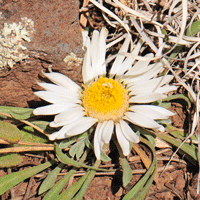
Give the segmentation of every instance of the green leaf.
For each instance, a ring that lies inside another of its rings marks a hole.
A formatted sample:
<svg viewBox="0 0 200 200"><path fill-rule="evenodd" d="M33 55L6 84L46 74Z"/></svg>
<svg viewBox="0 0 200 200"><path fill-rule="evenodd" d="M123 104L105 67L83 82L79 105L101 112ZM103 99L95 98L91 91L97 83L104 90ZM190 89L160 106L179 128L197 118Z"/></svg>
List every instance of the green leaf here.
<svg viewBox="0 0 200 200"><path fill-rule="evenodd" d="M45 192L51 188L52 188L56 180L58 174L61 170L63 168L64 164L60 163L55 169L51 171L42 183L39 189L38 195L39 193L39 195Z"/></svg>
<svg viewBox="0 0 200 200"><path fill-rule="evenodd" d="M157 172L157 168L156 166L152 172L152 175L150 177L146 182L146 183L143 188L143 189L138 192L137 195L136 195L131 199L134 200L141 200L145 199L145 197L149 190L151 186L155 176Z"/></svg>
<svg viewBox="0 0 200 200"><path fill-rule="evenodd" d="M0 106L0 112L12 115L14 118L19 119L27 119L33 116L32 112L33 112L34 109L26 108L16 107L4 106Z"/></svg>
<svg viewBox="0 0 200 200"><path fill-rule="evenodd" d="M172 123L170 119L165 119L161 120L155 120L160 124L165 124L163 125L171 124Z"/></svg>
<svg viewBox="0 0 200 200"><path fill-rule="evenodd" d="M71 200L73 197L81 187L90 173L90 171L88 171L85 175L80 178L79 181L78 181L70 187L68 188L60 195L58 197L59 200Z"/></svg>
<svg viewBox="0 0 200 200"><path fill-rule="evenodd" d="M132 199L137 200L143 200L149 190L155 176L156 175L157 167L156 152L154 147L150 142L145 139L141 137L140 139L142 143L146 144L150 149L152 152L153 156L153 160L151 165L147 171L144 175L137 183L123 198L123 200L128 200Z"/></svg>
<svg viewBox="0 0 200 200"><path fill-rule="evenodd" d="M186 31L186 36L192 36L192 37L196 35L196 34L200 32L200 21L195 21L197 22L193 22L191 25L191 27L188 27Z"/></svg>
<svg viewBox="0 0 200 200"><path fill-rule="evenodd" d="M123 171L123 178L122 176L123 187L126 187L130 182L132 178L132 170L127 160L124 156L122 158L120 155L121 161L121 163Z"/></svg>
<svg viewBox="0 0 200 200"><path fill-rule="evenodd" d="M0 177L0 195L4 194L5 192L18 184L28 178L34 175L55 164L55 161L49 161L51 162L47 162L38 166L37 166L27 169L17 172L12 173L2 177Z"/></svg>
<svg viewBox="0 0 200 200"><path fill-rule="evenodd" d="M42 143L49 143L49 141L46 136L45 136L36 130L32 127L28 126L24 126L21 131L22 135L21 141L24 142Z"/></svg>
<svg viewBox="0 0 200 200"><path fill-rule="evenodd" d="M90 149L93 149L93 145L91 143L89 139L89 137L87 137L85 142L86 146Z"/></svg>
<svg viewBox="0 0 200 200"><path fill-rule="evenodd" d="M7 122L1 121L0 122L0 138L10 143L18 143L21 138L21 133L19 129L14 125Z"/></svg>
<svg viewBox="0 0 200 200"><path fill-rule="evenodd" d="M114 141L115 143L119 153L121 161L121 163L123 171L122 182L124 187L125 187L130 183L132 176L132 170L127 160L123 154L122 150L119 144L115 139ZM130 147L132 147L132 143L130 143Z"/></svg>
<svg viewBox="0 0 200 200"><path fill-rule="evenodd" d="M103 151L101 151L101 159L103 162L107 162L111 161L111 158Z"/></svg>
<svg viewBox="0 0 200 200"><path fill-rule="evenodd" d="M70 148L69 153L73 158L76 154L76 157L79 161L79 159L83 153L85 146L85 139L81 139L80 141L76 143Z"/></svg>
<svg viewBox="0 0 200 200"><path fill-rule="evenodd" d="M19 110L11 109L10 111L10 115L11 114L13 118L20 120L23 120L28 119L34 116L32 112L34 111L32 110L26 110L28 109L24 110Z"/></svg>
<svg viewBox="0 0 200 200"><path fill-rule="evenodd" d="M193 144L185 144L187 143L183 144L178 152L184 155L185 158L193 164L194 164L195 166L198 161L198 156L197 151L198 153L198 148ZM181 144L182 142L179 141L175 139L175 138L168 135L161 134L159 133L155 133L157 137L158 137L174 146L178 148Z"/></svg>
<svg viewBox="0 0 200 200"><path fill-rule="evenodd" d="M48 130L46 129L53 130L52 132L57 129L51 128L49 126L49 122L45 121L31 121L31 123L39 127L43 130Z"/></svg>
<svg viewBox="0 0 200 200"><path fill-rule="evenodd" d="M59 143L59 148L64 149L68 147L70 147L68 146L76 142L78 138L78 136L73 136L75 137L70 137L63 140Z"/></svg>
<svg viewBox="0 0 200 200"><path fill-rule="evenodd" d="M163 29L161 30L162 34L163 34L167 36L167 32L166 29ZM168 38L166 37L163 39L166 43L168 40Z"/></svg>
<svg viewBox="0 0 200 200"><path fill-rule="evenodd" d="M177 45L173 51L170 55L169 62L170 60L170 58L175 58L178 54L179 53L180 53L183 47L183 45Z"/></svg>
<svg viewBox="0 0 200 200"><path fill-rule="evenodd" d="M194 165L196 165L198 161L198 148L193 144L188 144L184 143L181 147L178 152L183 155L184 155L184 157ZM157 133L149 130L145 130L143 129L142 131L152 135L155 137L158 137L163 140L178 148L182 143L183 142L179 141L175 138L171 136L163 134L164 133ZM173 131L170 132L171 135L171 132L175 132ZM175 129L170 129L173 130ZM176 131L178 130L174 130ZM184 137L183 139L185 139ZM167 126L168 128L168 125ZM170 125L169 126L170 128Z"/></svg>
<svg viewBox="0 0 200 200"><path fill-rule="evenodd" d="M22 156L18 154L14 154L15 153L11 154L5 154L0 156L0 168L7 168L19 165L23 160Z"/></svg>
<svg viewBox="0 0 200 200"><path fill-rule="evenodd" d="M162 34L167 35L167 33L166 29L163 29L161 30Z"/></svg>
<svg viewBox="0 0 200 200"><path fill-rule="evenodd" d="M171 107L171 103L169 102L163 102L165 103L162 102L158 105L160 106L167 109L170 107Z"/></svg>
<svg viewBox="0 0 200 200"><path fill-rule="evenodd" d="M51 122L43 121L31 121L31 123L37 126L43 130L47 133L50 134L55 132L59 130L59 128L53 128L49 126L49 123Z"/></svg>
<svg viewBox="0 0 200 200"><path fill-rule="evenodd" d="M96 170L90 170L88 173L87 179L85 180L80 190L77 195L72 199L74 200L78 200L82 199L86 191L94 177L96 172ZM98 166L99 166L101 162L100 160L96 160L95 164L94 164L93 168L97 168L98 170Z"/></svg>
<svg viewBox="0 0 200 200"><path fill-rule="evenodd" d="M180 99L184 100L187 104L188 108L192 107L191 106L191 102L188 96L187 96L183 94L179 94L177 95L171 95L164 99L162 100L165 101L169 101L173 100Z"/></svg>
<svg viewBox="0 0 200 200"><path fill-rule="evenodd" d="M145 134L144 136L149 140L154 147L155 147L156 143L154 137L153 136L149 134Z"/></svg>
<svg viewBox="0 0 200 200"><path fill-rule="evenodd" d="M167 125L165 129L167 130L165 131L169 131L169 134L175 137L175 138L183 140L187 138L186 137L188 136L188 133L186 133L183 131L182 131L179 129L171 125ZM192 135L191 138L191 139L196 140L197 140L197 139L196 135Z"/></svg>
<svg viewBox="0 0 200 200"><path fill-rule="evenodd" d="M58 199L58 196L60 192L61 192L63 188L71 177L72 177L77 170L77 168L73 167L64 177L57 182L51 190L47 192L48 193L44 196L43 200L53 200ZM86 160L87 154L87 150L83 155L79 162L84 162L85 158Z"/></svg>
<svg viewBox="0 0 200 200"><path fill-rule="evenodd" d="M54 144L56 155L59 161L65 164L71 165L78 168L82 167L85 168L92 169L98 171L109 171L111 170L107 170L94 167L83 164L74 160L70 158L65 154L63 154L61 150L58 145L59 144L54 143Z"/></svg>
<svg viewBox="0 0 200 200"><path fill-rule="evenodd" d="M61 192L63 188L69 180L74 174L77 170L78 169L74 168L72 169L61 179L55 184L51 190L47 192L48 193L44 196L43 200L52 200L59 199L56 197L58 197L60 192Z"/></svg>

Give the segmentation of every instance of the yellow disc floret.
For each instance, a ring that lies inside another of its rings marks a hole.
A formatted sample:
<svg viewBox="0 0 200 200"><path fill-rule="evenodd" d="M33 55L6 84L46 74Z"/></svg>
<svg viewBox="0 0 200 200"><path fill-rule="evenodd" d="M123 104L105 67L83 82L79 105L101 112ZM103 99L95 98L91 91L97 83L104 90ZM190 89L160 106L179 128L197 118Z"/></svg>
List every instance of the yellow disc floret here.
<svg viewBox="0 0 200 200"><path fill-rule="evenodd" d="M101 77L96 81L91 84L86 88L85 89L82 94L82 100L83 106L85 109L87 116L93 117L98 119L100 123L101 122L108 120L113 120L114 122L118 122L124 115L129 105L128 100L129 99L128 92L122 83L114 79Z"/></svg>

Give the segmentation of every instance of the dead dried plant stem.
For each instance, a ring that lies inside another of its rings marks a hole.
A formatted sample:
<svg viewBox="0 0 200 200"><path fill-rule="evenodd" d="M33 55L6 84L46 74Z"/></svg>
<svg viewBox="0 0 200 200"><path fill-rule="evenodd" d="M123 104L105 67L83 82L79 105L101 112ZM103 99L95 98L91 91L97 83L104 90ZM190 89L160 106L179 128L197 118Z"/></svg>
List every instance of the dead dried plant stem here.
<svg viewBox="0 0 200 200"><path fill-rule="evenodd" d="M111 17L118 21L124 28L127 32L128 34L129 32L129 27L125 24L124 23L119 17L105 7L96 1L95 0L91 0L89 1L101 10L107 14Z"/></svg>
<svg viewBox="0 0 200 200"><path fill-rule="evenodd" d="M22 142L20 141L14 144L24 145L39 146L47 146L51 147L54 145L52 144L48 144L40 143L26 142ZM12 144L2 139L0 139L0 144Z"/></svg>
<svg viewBox="0 0 200 200"><path fill-rule="evenodd" d="M4 148L0 149L0 154L15 153L24 152L39 151L54 151L54 147L52 146L53 147L48 146L50 147L43 146L45 147L41 146L37 146L31 147L31 146L29 147L18 147ZM65 149L64 150L64 151L68 151L69 149L67 148Z"/></svg>
<svg viewBox="0 0 200 200"><path fill-rule="evenodd" d="M109 176L109 175L111 176L115 174L117 172L115 171L111 172L96 172L95 175L101 176L105 176L105 175ZM147 170L145 169L135 169L137 170L132 170L132 174L145 174ZM74 177L79 177L85 175L86 172L84 171L82 172L76 172L74 175ZM170 170L175 169L175 166L173 165L169 165L166 170ZM158 171L159 173L162 172L164 167L158 167L157 169L157 173ZM66 173L65 173L61 173L57 175L62 176L66 175Z"/></svg>

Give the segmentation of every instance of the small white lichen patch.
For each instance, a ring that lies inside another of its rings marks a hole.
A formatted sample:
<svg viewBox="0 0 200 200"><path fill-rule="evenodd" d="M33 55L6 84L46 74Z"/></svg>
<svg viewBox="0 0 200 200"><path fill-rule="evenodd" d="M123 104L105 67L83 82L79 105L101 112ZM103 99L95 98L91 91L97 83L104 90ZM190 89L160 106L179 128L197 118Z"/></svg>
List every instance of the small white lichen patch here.
<svg viewBox="0 0 200 200"><path fill-rule="evenodd" d="M32 20L25 17L26 18L21 18L21 22L19 22L19 24L14 23L10 24L4 23L4 27L0 32L0 69L8 65L11 69L15 64L15 63L27 58L28 56L25 51L27 48L21 44L24 41L30 42L31 41L30 36L30 32L31 34L34 30L34 23Z"/></svg>
<svg viewBox="0 0 200 200"><path fill-rule="evenodd" d="M78 57L72 52L71 51L70 55L69 55L64 58L64 62L68 64L69 68L70 67L74 65L81 65L83 60L83 58Z"/></svg>

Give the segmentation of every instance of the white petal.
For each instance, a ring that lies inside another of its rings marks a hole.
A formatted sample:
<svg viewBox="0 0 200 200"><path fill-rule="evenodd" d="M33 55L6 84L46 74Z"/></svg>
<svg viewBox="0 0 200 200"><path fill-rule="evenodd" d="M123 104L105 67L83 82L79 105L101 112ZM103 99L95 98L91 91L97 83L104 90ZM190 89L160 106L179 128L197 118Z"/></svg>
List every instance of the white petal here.
<svg viewBox="0 0 200 200"><path fill-rule="evenodd" d="M122 75L131 67L132 67L132 65L135 60L135 58L129 57L127 57L123 63L122 64L122 65L116 75L118 75L115 77L120 77ZM131 55L138 55L140 49L143 43L141 40L137 43L137 44L133 51L129 54Z"/></svg>
<svg viewBox="0 0 200 200"><path fill-rule="evenodd" d="M133 76L143 73L147 70L147 67L150 62L151 61L147 59L147 61L139 61L124 75L127 76L131 76L135 75ZM148 58L152 58L153 56L153 54L151 53L149 54L147 54L143 57Z"/></svg>
<svg viewBox="0 0 200 200"><path fill-rule="evenodd" d="M114 121L112 120L111 120L107 121L107 122L102 133L102 139L104 142L105 143L109 143L112 136L112 135L114 128Z"/></svg>
<svg viewBox="0 0 200 200"><path fill-rule="evenodd" d="M165 129L161 124L160 128L156 129L162 132L166 131L165 130Z"/></svg>
<svg viewBox="0 0 200 200"><path fill-rule="evenodd" d="M93 76L96 78L94 79L98 78L99 70L98 55L99 51L98 53L99 49L99 32L96 30L93 31L93 32L91 44L91 56L92 66Z"/></svg>
<svg viewBox="0 0 200 200"><path fill-rule="evenodd" d="M88 37L88 31L84 31L82 32L83 44L83 49L86 45L86 41Z"/></svg>
<svg viewBox="0 0 200 200"><path fill-rule="evenodd" d="M59 94L54 93L56 92L44 91L36 91L38 92L34 92L34 94L41 98L50 103L81 103L81 100L77 98L74 98L70 96L66 96L68 95L64 96Z"/></svg>
<svg viewBox="0 0 200 200"><path fill-rule="evenodd" d="M76 122L78 123L74 123L74 126L66 132L66 136L72 136L80 134L86 131L91 127L97 122L97 119L89 117L82 117L81 119Z"/></svg>
<svg viewBox="0 0 200 200"><path fill-rule="evenodd" d="M82 71L82 75L84 84L88 84L89 82L93 80L94 76L93 75L91 64L91 55L90 38L87 36L85 44L86 44L86 51L84 57Z"/></svg>
<svg viewBox="0 0 200 200"><path fill-rule="evenodd" d="M33 112L33 114L38 115L54 115L62 112L66 110L73 105L76 105L74 104L69 105L67 104L53 104L51 105L43 106L35 109Z"/></svg>
<svg viewBox="0 0 200 200"><path fill-rule="evenodd" d="M128 89L131 91L130 95L134 95L143 93L147 92L151 92L154 91L157 86L159 86L158 88L163 85L172 80L173 78L173 76L172 76L168 75L170 76L161 77L145 81L141 82L139 82L136 84L135 84ZM161 93L159 92L158 92L156 93Z"/></svg>
<svg viewBox="0 0 200 200"><path fill-rule="evenodd" d="M121 147L122 151L125 156L128 156L130 152L130 145L129 141L124 137L126 136L124 136L119 123L117 123L116 126L116 135L119 143Z"/></svg>
<svg viewBox="0 0 200 200"><path fill-rule="evenodd" d="M56 72L53 72L49 73L42 73L53 82L57 84L67 88L71 90L76 92L80 90L81 89L80 86L79 87L76 83L66 76L60 73Z"/></svg>
<svg viewBox="0 0 200 200"><path fill-rule="evenodd" d="M166 94L172 91L178 90L177 89L177 87L175 86L171 86L167 85L167 86L160 87L155 90L156 93L166 93Z"/></svg>
<svg viewBox="0 0 200 200"><path fill-rule="evenodd" d="M62 86L54 85L56 84L46 83L39 83L38 81L38 85L39 85L45 89L45 90L50 91L55 93L56 96L56 94L60 94L60 95L69 97L74 98L79 98L80 94L76 92L70 90Z"/></svg>
<svg viewBox="0 0 200 200"><path fill-rule="evenodd" d="M123 133L127 140L132 141L130 142L138 143L140 141L139 138L139 137L130 127L124 120L120 120L120 123L121 129Z"/></svg>
<svg viewBox="0 0 200 200"><path fill-rule="evenodd" d="M54 133L49 136L49 138L50 140L61 139L67 138L72 136L80 134L89 129L96 121L94 118L86 117L82 117L82 118L76 121L66 125L62 127L59 131ZM68 130L70 134L71 132L71 135L68 135ZM74 130L73 134L72 135L72 130ZM77 129L78 127L78 131Z"/></svg>
<svg viewBox="0 0 200 200"><path fill-rule="evenodd" d="M134 111L132 112L140 113L147 116L148 117L152 119L167 119L169 116L173 116L174 114L174 113L164 108L158 106L150 105L134 105L130 107L129 106L129 110Z"/></svg>
<svg viewBox="0 0 200 200"><path fill-rule="evenodd" d="M101 30L99 37L99 46L98 61L100 65L99 74L97 75L101 76L105 76L106 74L106 66L105 62L106 54L106 40L108 33L108 31L104 26Z"/></svg>
<svg viewBox="0 0 200 200"><path fill-rule="evenodd" d="M101 150L104 144L104 142L102 138L102 134L104 130L107 123L107 121L104 121L102 124L102 125L99 131L100 133L99 137L100 145Z"/></svg>
<svg viewBox="0 0 200 200"><path fill-rule="evenodd" d="M130 98L129 101L131 103L148 103L163 99L164 99L168 96L163 94L157 93L153 93L153 92L151 93L146 93L138 95L135 96Z"/></svg>
<svg viewBox="0 0 200 200"><path fill-rule="evenodd" d="M56 132L55 132L51 134L47 137L49 137L49 140L54 141L52 140L56 140L60 133L58 132L60 131ZM62 138L60 139L62 139L66 138L64 137Z"/></svg>
<svg viewBox="0 0 200 200"><path fill-rule="evenodd" d="M85 114L86 113L82 110L78 108L79 109L76 108L72 109L66 111L62 113L61 113L55 117L54 121L50 123L50 126L53 127L58 127L66 125L74 122L77 121L82 118Z"/></svg>
<svg viewBox="0 0 200 200"><path fill-rule="evenodd" d="M114 62L110 71L110 76L113 77L118 71L121 67L122 63L125 58L125 56L123 55L117 55L117 56ZM127 52L131 39L131 35L129 34L127 34L127 36L123 44L118 53L119 54L125 52Z"/></svg>
<svg viewBox="0 0 200 200"><path fill-rule="evenodd" d="M86 112L83 111L83 107L79 105L78 105L74 107L71 107L65 111L55 116L54 122L56 123L56 124L64 121L68 121L74 118L76 119L76 117L83 114L84 113Z"/></svg>
<svg viewBox="0 0 200 200"><path fill-rule="evenodd" d="M132 76L123 76L123 80L124 78L128 84L128 88L129 87L139 82L151 79L153 77L158 74L161 69L163 68L163 64L160 62L158 63L156 63L148 66L147 68L148 70L141 74L139 74L135 76L134 75Z"/></svg>
<svg viewBox="0 0 200 200"><path fill-rule="evenodd" d="M162 126L157 123L157 122L150 118L140 113L126 112L125 115L127 115L123 118L125 119L131 122L132 122L132 123L145 128L160 129Z"/></svg>
<svg viewBox="0 0 200 200"><path fill-rule="evenodd" d="M100 160L101 156L101 141L98 139L101 138L101 134L100 130L102 125L102 123L98 123L95 131L94 138L94 152L97 159Z"/></svg>
<svg viewBox="0 0 200 200"><path fill-rule="evenodd" d="M75 125L73 124L75 123L71 123L71 124L66 125L62 127L59 131L52 133L54 134L49 135L49 138L50 140L63 139L68 137L65 135L68 130Z"/></svg>

